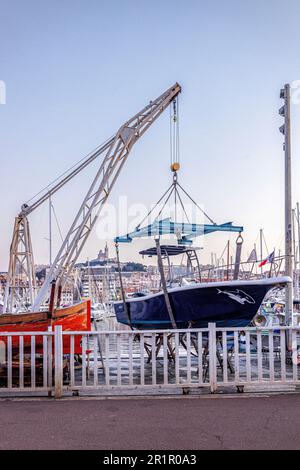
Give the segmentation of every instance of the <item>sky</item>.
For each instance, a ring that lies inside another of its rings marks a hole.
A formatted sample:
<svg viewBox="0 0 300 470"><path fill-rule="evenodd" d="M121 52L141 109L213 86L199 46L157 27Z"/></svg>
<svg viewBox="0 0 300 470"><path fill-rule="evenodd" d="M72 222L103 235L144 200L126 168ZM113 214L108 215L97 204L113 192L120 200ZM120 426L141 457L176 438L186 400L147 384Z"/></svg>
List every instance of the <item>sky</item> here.
<svg viewBox="0 0 300 470"><path fill-rule="evenodd" d="M277 113L282 104L278 94L285 83L293 83L292 119L293 204L300 200L300 189L297 184L300 176L300 102L296 97L297 83L300 79L299 32L300 2L296 0L235 1L231 0L193 1L97 0L0 0L0 80L6 85L6 104L0 104L1 207L0 254L0 270L6 270L14 219L23 203L94 148L116 132L120 125L177 81L182 87L179 104L181 169L178 176L182 185L217 223L231 221L244 227L244 258L258 241L259 229L263 228L268 250L283 248L284 226L284 155L282 149L283 136L277 131L283 120ZM118 209L120 197L127 197L127 205L140 204L149 207L158 200L172 180L169 165L169 114L167 110L135 145L112 192L110 203ZM96 162L88 170L78 176L52 199L62 235L68 230L100 162ZM29 215L36 263L48 262L48 204ZM234 249L236 234L216 234L205 237L202 262L209 260L212 251L220 255L228 239ZM93 258L106 242L98 229L91 236L80 259ZM121 259L139 260L138 250L154 243L146 240L121 247ZM53 226L53 251L57 250L61 243L58 228ZM114 255L112 239L108 239L110 254Z"/></svg>

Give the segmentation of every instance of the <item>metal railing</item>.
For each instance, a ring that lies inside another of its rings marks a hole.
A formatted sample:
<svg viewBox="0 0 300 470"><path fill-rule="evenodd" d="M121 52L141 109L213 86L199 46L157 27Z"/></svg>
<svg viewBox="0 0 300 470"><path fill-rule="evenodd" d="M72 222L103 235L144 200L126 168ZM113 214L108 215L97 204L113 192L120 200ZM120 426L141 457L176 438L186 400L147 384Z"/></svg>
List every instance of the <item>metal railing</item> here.
<svg viewBox="0 0 300 470"><path fill-rule="evenodd" d="M288 384L293 385L300 383L300 370L299 366L300 352L299 348L300 342L300 327L248 327L243 329L235 328L215 328L212 325L212 335L214 339L213 344L215 348L212 375L215 379L212 388L213 391L222 386L234 385L238 387L249 385L284 385Z"/></svg>
<svg viewBox="0 0 300 470"><path fill-rule="evenodd" d="M42 392L54 390L55 386L53 374L53 345L54 338L57 332L52 332L0 332L0 391L13 392L34 392L38 391Z"/></svg>
<svg viewBox="0 0 300 470"><path fill-rule="evenodd" d="M54 332L0 333L0 392L54 392L57 398L70 391L88 393L93 390L109 393L114 389L126 394L130 388L140 393L155 393L159 390L177 389L186 392L193 388L207 388L213 393L222 387L237 387L240 392L244 386L287 385L296 385L300 383L299 351L300 339L300 327L244 328L216 328L215 324L210 324L207 329L135 331L87 331L72 332L62 331L61 326L56 326Z"/></svg>
<svg viewBox="0 0 300 470"><path fill-rule="evenodd" d="M208 344L208 329L197 332L196 336L189 331L185 332L178 330L137 332L130 331L93 332L88 334L80 332L74 333L64 332L63 336L69 336L71 352L69 358L70 380L64 388L73 390L102 388L108 390L119 388L149 389L164 388L210 386L209 381L205 380L202 373L204 368L209 374L209 361L204 352ZM72 352L75 335L82 335L82 360L80 365Z"/></svg>

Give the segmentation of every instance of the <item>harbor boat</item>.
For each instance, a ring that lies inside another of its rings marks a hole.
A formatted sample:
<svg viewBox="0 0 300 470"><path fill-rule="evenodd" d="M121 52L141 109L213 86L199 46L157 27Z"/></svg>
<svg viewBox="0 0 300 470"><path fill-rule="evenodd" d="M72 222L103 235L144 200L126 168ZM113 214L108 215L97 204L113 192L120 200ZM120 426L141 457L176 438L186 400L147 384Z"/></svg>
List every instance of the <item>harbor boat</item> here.
<svg viewBox="0 0 300 470"><path fill-rule="evenodd" d="M4 314L0 315L0 341L6 342L8 336L1 336L1 332L9 333L22 332L41 332L48 331L49 326L53 332L56 325L61 325L63 331L91 331L91 314L90 299L68 307L55 309L52 313L48 311L33 312L9 314ZM81 355L81 335L76 335L74 339L74 352ZM38 353L43 351L43 336L36 336L35 350ZM70 338L64 335L63 342L64 353L70 353ZM14 352L19 351L19 336L12 336L12 347ZM30 351L31 345L31 340L30 336L24 336L24 352Z"/></svg>
<svg viewBox="0 0 300 470"><path fill-rule="evenodd" d="M217 327L245 327L251 323L266 295L273 288L286 285L292 280L288 277L278 277L259 280L247 281L233 281L198 283L168 289L168 295L177 328L181 329L190 327L197 328L206 328L210 322L215 323ZM123 301L114 303L115 312L118 322L125 324L137 329L169 329L173 328L166 303L163 291L157 293L143 296L140 292L136 298L126 299L126 309Z"/></svg>
<svg viewBox="0 0 300 470"><path fill-rule="evenodd" d="M200 265L197 253L198 248L189 245L185 246L187 239L180 238L180 245L160 245L158 236L173 233L173 227L180 225L164 220L158 224L159 234L155 232L157 225L153 224L145 229L139 229L135 232L117 238L116 242L130 241L139 236L152 235L156 235L156 246L140 251L141 256L157 256L162 288L159 292L148 295L139 292L129 300L122 291L122 300L114 303L115 314L118 322L128 325L133 328L145 330L156 329L166 329L207 328L208 323L215 323L217 327L245 327L249 325L256 315L268 292L275 288L279 288L289 285L292 281L289 276L250 280L238 280L239 265L240 261L236 261L233 280L206 282L202 280ZM172 264L170 258L178 255L187 257L187 270L191 276L174 278ZM200 225L191 227L187 224L181 223L181 230L191 238L204 229ZM237 241L237 253L241 246L241 235L242 227L235 227L230 224L226 224L226 230L240 232ZM165 278L165 269L162 263L163 259L167 259L168 271L168 279ZM213 226L212 230L224 229L225 225L220 226Z"/></svg>

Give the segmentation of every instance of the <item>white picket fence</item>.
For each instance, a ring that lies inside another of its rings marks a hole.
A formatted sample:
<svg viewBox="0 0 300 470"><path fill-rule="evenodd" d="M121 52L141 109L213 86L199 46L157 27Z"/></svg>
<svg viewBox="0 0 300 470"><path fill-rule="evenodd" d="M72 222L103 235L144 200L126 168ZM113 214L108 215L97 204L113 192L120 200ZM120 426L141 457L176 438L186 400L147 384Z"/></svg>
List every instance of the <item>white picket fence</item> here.
<svg viewBox="0 0 300 470"><path fill-rule="evenodd" d="M45 391L49 392L54 390L53 369L53 341L58 332L12 332L6 333L0 332L0 394L2 391L9 392L26 392ZM37 354L36 347L36 340L38 336L42 343L40 354ZM39 372L39 384L37 384L37 375ZM29 347L24 347L25 342L29 343Z"/></svg>
<svg viewBox="0 0 300 470"><path fill-rule="evenodd" d="M159 390L177 389L187 393L190 389L207 387L212 393L223 387L236 387L240 392L244 386L281 385L297 385L300 381L299 363L300 327L256 328L216 328L212 323L207 329L140 331L121 331L63 332L61 326L55 327L55 332L0 333L0 393L31 392L53 392L57 398L70 391L74 393L104 392L109 393L114 390L124 394L133 389L140 393L155 393ZM76 344L79 335L81 346L80 354L76 354Z"/></svg>

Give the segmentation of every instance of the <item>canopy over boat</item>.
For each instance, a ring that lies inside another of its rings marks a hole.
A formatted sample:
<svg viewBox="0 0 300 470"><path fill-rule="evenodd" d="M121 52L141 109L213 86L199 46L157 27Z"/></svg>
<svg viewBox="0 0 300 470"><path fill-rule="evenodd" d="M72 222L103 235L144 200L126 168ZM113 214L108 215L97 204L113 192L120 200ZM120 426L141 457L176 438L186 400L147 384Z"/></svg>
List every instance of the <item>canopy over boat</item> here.
<svg viewBox="0 0 300 470"><path fill-rule="evenodd" d="M166 257L180 255L190 252L190 248L180 245L160 245L162 257ZM147 256L151 257L153 256L157 256L157 249L156 247L153 247L146 249L139 252L142 256ZM193 251L201 249L199 247L195 248L194 246Z"/></svg>

